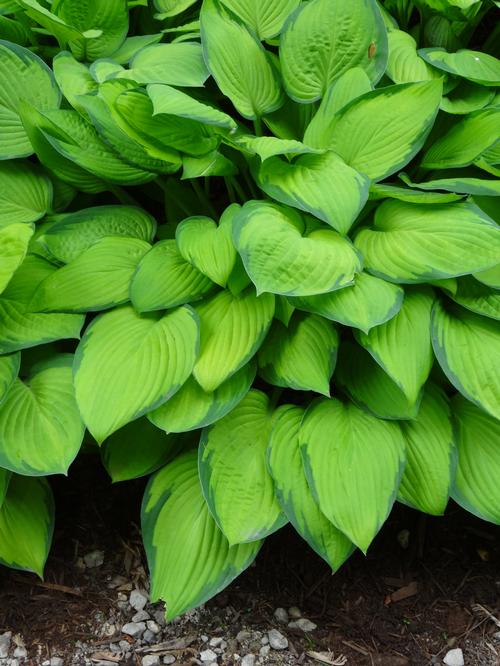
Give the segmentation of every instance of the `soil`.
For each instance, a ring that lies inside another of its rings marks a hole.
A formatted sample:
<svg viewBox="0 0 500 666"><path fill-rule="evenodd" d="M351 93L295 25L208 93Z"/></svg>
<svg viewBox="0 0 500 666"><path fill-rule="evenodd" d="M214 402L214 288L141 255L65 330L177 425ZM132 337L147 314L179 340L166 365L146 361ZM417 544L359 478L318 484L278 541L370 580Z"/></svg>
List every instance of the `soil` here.
<svg viewBox="0 0 500 666"><path fill-rule="evenodd" d="M186 649L178 655L177 664L197 663L196 656L203 647L203 636L223 635L230 641L243 629L264 633L276 627L290 640L286 653L271 652L263 663L321 663L318 658L341 662L344 655L347 666L422 666L441 663L447 651L457 646L463 650L466 666L500 666L500 623L494 619L500 617L500 529L468 514L451 502L445 517L427 517L398 504L365 557L357 552L333 577L328 568L288 526L267 540L255 564L199 612L190 614L168 628L170 638L184 638ZM110 617L117 617L117 588L147 587L146 565L139 534L139 508L145 480L112 486L103 473L96 476L96 466L79 463L69 477L53 480L58 510L54 543L43 582L30 574L0 568L0 633L9 630L22 636L30 657L27 663L37 664L57 653L65 656L65 663L70 663L78 640L97 651L111 641L103 638L98 629ZM308 634L279 625L273 614L277 607L299 606L303 615L319 626ZM96 549L104 553L104 564L91 570L82 566L82 556ZM141 663L140 651L128 657L130 664ZM219 660L222 665L235 660L224 657Z"/></svg>

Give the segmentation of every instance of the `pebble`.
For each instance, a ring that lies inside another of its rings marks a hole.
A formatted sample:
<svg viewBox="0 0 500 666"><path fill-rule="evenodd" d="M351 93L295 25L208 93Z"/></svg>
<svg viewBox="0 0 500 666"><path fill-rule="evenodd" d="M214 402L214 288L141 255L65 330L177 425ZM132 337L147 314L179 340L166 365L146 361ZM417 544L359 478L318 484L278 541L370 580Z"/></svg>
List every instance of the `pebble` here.
<svg viewBox="0 0 500 666"><path fill-rule="evenodd" d="M200 658L202 662L216 662L217 660L218 655L212 650L211 649L207 649L200 652Z"/></svg>
<svg viewBox="0 0 500 666"><path fill-rule="evenodd" d="M27 657L27 651L25 647L21 646L20 646L15 649L13 654L15 658L20 658L22 659Z"/></svg>
<svg viewBox="0 0 500 666"><path fill-rule="evenodd" d="M173 664L176 660L176 658L174 655L170 654L166 654L163 658L163 663L167 665Z"/></svg>
<svg viewBox="0 0 500 666"><path fill-rule="evenodd" d="M143 635L143 638L144 642L151 644L152 643L156 640L156 635L151 630L147 629L146 630Z"/></svg>
<svg viewBox="0 0 500 666"><path fill-rule="evenodd" d="M146 621L147 629L153 633L153 634L157 634L161 632L161 628L159 624L155 621L153 620L149 620L147 622Z"/></svg>
<svg viewBox="0 0 500 666"><path fill-rule="evenodd" d="M208 642L209 639L208 636L202 634L200 637L203 643L204 641L204 643Z"/></svg>
<svg viewBox="0 0 500 666"><path fill-rule="evenodd" d="M447 666L464 666L465 662L464 661L463 651L459 648L455 648L447 652L443 660L444 664Z"/></svg>
<svg viewBox="0 0 500 666"><path fill-rule="evenodd" d="M146 630L146 624L143 622L134 623L136 622L129 622L122 627L122 632L133 637L139 636L141 634Z"/></svg>
<svg viewBox="0 0 500 666"><path fill-rule="evenodd" d="M19 662L18 659L13 658L7 661L8 665L9 666L19 666Z"/></svg>
<svg viewBox="0 0 500 666"><path fill-rule="evenodd" d="M64 666L64 662L63 658L55 656L50 659L50 666Z"/></svg>
<svg viewBox="0 0 500 666"><path fill-rule="evenodd" d="M277 650L285 650L288 646L288 642L287 638L276 629L273 629L268 632L268 636L269 642L271 648Z"/></svg>
<svg viewBox="0 0 500 666"><path fill-rule="evenodd" d="M269 655L271 649L269 644L267 644L260 648L259 652L260 656L265 658L266 657Z"/></svg>
<svg viewBox="0 0 500 666"><path fill-rule="evenodd" d="M146 595L139 590L135 589L130 593L129 602L130 605L134 610L139 611L143 610L146 605L148 600Z"/></svg>
<svg viewBox="0 0 500 666"><path fill-rule="evenodd" d="M104 555L103 551L98 550L94 550L84 555L83 559L84 563L87 568L96 568L101 566L104 562Z"/></svg>
<svg viewBox="0 0 500 666"><path fill-rule="evenodd" d="M224 643L225 642L223 638L221 637L214 637L210 639L209 644L210 647L220 647L222 643Z"/></svg>
<svg viewBox="0 0 500 666"><path fill-rule="evenodd" d="M142 666L156 666L160 663L160 659L158 655L147 655L142 658Z"/></svg>
<svg viewBox="0 0 500 666"><path fill-rule="evenodd" d="M293 606L288 609L288 613L291 618L294 619L298 619L302 617L302 614L299 608L295 606Z"/></svg>
<svg viewBox="0 0 500 666"><path fill-rule="evenodd" d="M246 630L240 630L236 636L236 640L240 643L241 643L252 638L252 634L250 631Z"/></svg>
<svg viewBox="0 0 500 666"><path fill-rule="evenodd" d="M317 629L317 625L311 621L305 618L301 618L291 622L287 625L291 629L299 629L305 632L309 632L313 631Z"/></svg>
<svg viewBox="0 0 500 666"><path fill-rule="evenodd" d="M289 619L289 616L287 611L283 608L279 607L274 612L274 618L281 624L287 624Z"/></svg>
<svg viewBox="0 0 500 666"><path fill-rule="evenodd" d="M121 640L118 644L121 650L121 651L126 652L130 651L131 647L131 646L129 642L125 640Z"/></svg>
<svg viewBox="0 0 500 666"><path fill-rule="evenodd" d="M164 626L166 624L165 615L164 611L160 610L154 612L153 616L156 621L160 626Z"/></svg>
<svg viewBox="0 0 500 666"><path fill-rule="evenodd" d="M253 653L250 653L243 656L240 662L241 666L254 666L256 657Z"/></svg>
<svg viewBox="0 0 500 666"><path fill-rule="evenodd" d="M150 616L148 612L144 610L141 610L136 613L133 616L131 620L133 622L142 622L146 621L150 619Z"/></svg>
<svg viewBox="0 0 500 666"><path fill-rule="evenodd" d="M261 644L264 645L268 644L269 643L269 639L267 635L263 635L261 639Z"/></svg>
<svg viewBox="0 0 500 666"><path fill-rule="evenodd" d="M0 635L0 658L7 658L9 652L11 641L12 636L12 632L6 632Z"/></svg>

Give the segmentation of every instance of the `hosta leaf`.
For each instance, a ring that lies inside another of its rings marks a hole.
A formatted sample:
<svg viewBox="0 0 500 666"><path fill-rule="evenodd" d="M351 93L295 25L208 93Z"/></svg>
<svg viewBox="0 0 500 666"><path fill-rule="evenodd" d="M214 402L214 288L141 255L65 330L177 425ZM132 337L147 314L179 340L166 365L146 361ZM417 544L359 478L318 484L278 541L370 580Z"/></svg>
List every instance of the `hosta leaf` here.
<svg viewBox="0 0 500 666"><path fill-rule="evenodd" d="M141 517L142 531L151 577L151 600L165 599L167 619L172 619L186 611L203 603L227 586L234 578L251 564L261 546L261 542L231 546L210 515L201 491L195 452L187 452L160 470L149 482L143 499Z"/></svg>
<svg viewBox="0 0 500 666"><path fill-rule="evenodd" d="M420 511L434 515L442 515L448 502L450 487L454 473L455 451L450 409L447 398L443 390L432 384L427 384L417 417L417 419L400 423L405 438L407 461L399 489L398 499Z"/></svg>
<svg viewBox="0 0 500 666"><path fill-rule="evenodd" d="M218 0L204 0L200 15L202 44L205 61L220 90L228 97L240 114L246 118L253 119L278 109L283 102L278 76L269 56L254 34L227 12Z"/></svg>
<svg viewBox="0 0 500 666"><path fill-rule="evenodd" d="M458 395L452 402L453 412L455 418L458 453L458 461L456 474L451 494L454 500L469 511L483 519L500 524L500 503L498 481L500 470L500 451L498 445L500 437L500 422Z"/></svg>
<svg viewBox="0 0 500 666"><path fill-rule="evenodd" d="M0 160L31 155L34 151L19 115L20 100L43 111L59 107L61 96L50 69L40 58L27 49L12 43L0 40L0 123L2 130L0 141Z"/></svg>
<svg viewBox="0 0 500 666"><path fill-rule="evenodd" d="M290 302L299 309L318 314L330 320L368 332L372 328L381 324L395 316L399 310L403 301L404 293L400 287L363 272L356 275L354 285L325 294L290 298Z"/></svg>
<svg viewBox="0 0 500 666"><path fill-rule="evenodd" d="M275 135L281 139L288 140L302 140L307 126L310 122L316 111L316 105L311 104L307 105L295 102L289 98L287 96L282 106L274 112L264 117L264 122L272 131Z"/></svg>
<svg viewBox="0 0 500 666"><path fill-rule="evenodd" d="M410 161L420 149L432 126L439 107L442 85L440 80L430 81L397 85L379 89L359 97L341 111L332 125L330 136L324 138L323 147L331 149L340 155L348 165L377 182L398 171Z"/></svg>
<svg viewBox="0 0 500 666"><path fill-rule="evenodd" d="M84 426L79 413L74 394L72 371L73 355L59 355L34 366L26 380L16 378L0 408L0 466L20 474L31 476L43 476L51 474L66 474L71 463L79 451L84 435Z"/></svg>
<svg viewBox="0 0 500 666"><path fill-rule="evenodd" d="M29 242L33 234L33 229L31 225L20 223L16 223L4 227L0 227L0 293L5 289L16 270L23 261L27 251Z"/></svg>
<svg viewBox="0 0 500 666"><path fill-rule="evenodd" d="M500 418L500 334L497 323L491 319L480 316L456 306L445 308L437 302L433 311L432 340L435 354L441 367L452 384L468 399L477 404L496 418Z"/></svg>
<svg viewBox="0 0 500 666"><path fill-rule="evenodd" d="M110 57L115 64L126 65L141 49L161 41L162 37L162 33L155 33L157 34L145 35L135 35L126 38L122 44Z"/></svg>
<svg viewBox="0 0 500 666"><path fill-rule="evenodd" d="M185 87L197 87L202 86L210 74L205 65L200 44L195 42L183 42L181 43L170 43L154 44L141 49L132 60L130 64L130 70L118 73L118 78L128 78L142 84L164 84Z"/></svg>
<svg viewBox="0 0 500 666"><path fill-rule="evenodd" d="M6 224L35 222L46 214L52 202L52 186L50 180L40 171L34 168L29 162L11 161L7 162L0 162L0 228Z"/></svg>
<svg viewBox="0 0 500 666"><path fill-rule="evenodd" d="M130 288L130 298L135 308L140 312L145 312L169 308L198 300L212 290L214 286L212 281L184 259L179 252L175 240L165 240L157 243L152 248L142 259L132 280Z"/></svg>
<svg viewBox="0 0 500 666"><path fill-rule="evenodd" d="M417 54L417 44L414 38L408 33L401 30L390 30L388 33L388 42L389 54L386 73L394 83L405 83L429 80L441 76L441 72L436 72L421 56Z"/></svg>
<svg viewBox="0 0 500 666"><path fill-rule="evenodd" d="M85 30L85 34L65 21L60 17L55 14L43 4L36 0L16 0L17 4L23 8L28 16L50 34L54 36L62 46L66 46L70 40L76 40L93 39L99 35L101 31Z"/></svg>
<svg viewBox="0 0 500 666"><path fill-rule="evenodd" d="M304 412L302 408L290 405L284 405L277 410L268 448L268 464L275 483L275 490L278 501L287 517L297 531L307 542L331 567L334 572L340 567L353 551L353 544L325 516L320 510L308 486L303 467L299 443L299 431Z"/></svg>
<svg viewBox="0 0 500 666"><path fill-rule="evenodd" d="M79 339L85 316L77 314L63 314L55 313L51 314L27 312L24 304L6 299L0 299L0 355L62 339Z"/></svg>
<svg viewBox="0 0 500 666"><path fill-rule="evenodd" d="M489 180L471 177L461 177L443 178L435 179L419 183L413 183L404 173L398 174L406 183L412 187L424 190L433 190L437 189L464 194L480 195L487 196L500 196L500 180Z"/></svg>
<svg viewBox="0 0 500 666"><path fill-rule="evenodd" d="M54 502L52 492L48 483L45 479L13 475L10 480L8 490L0 512L0 562L12 568L35 572L38 576L42 577L45 563L50 548L54 526Z"/></svg>
<svg viewBox="0 0 500 666"><path fill-rule="evenodd" d="M465 308L479 314L493 319L500 320L500 291L487 286L475 278L471 277L465 277L457 281L457 288L455 292L451 294L451 298Z"/></svg>
<svg viewBox="0 0 500 666"><path fill-rule="evenodd" d="M2 299L14 301L27 307L31 300L39 284L47 277L57 270L57 267L45 259L34 254L28 254L13 276L8 285L2 294Z"/></svg>
<svg viewBox="0 0 500 666"><path fill-rule="evenodd" d="M140 261L152 246L142 239L122 237L105 237L93 244L75 259L46 278L39 286L30 304L31 311L54 311L77 312L98 311L129 301L129 289L132 277Z"/></svg>
<svg viewBox="0 0 500 666"><path fill-rule="evenodd" d="M8 488L11 477L12 476L10 471L4 469L0 469L0 511L4 501Z"/></svg>
<svg viewBox="0 0 500 666"><path fill-rule="evenodd" d="M435 297L429 288L414 288L407 291L400 310L394 317L385 323L371 329L368 333L358 332L356 337L360 343L374 358L401 389L410 402L415 403L432 367L433 359L430 331L431 312Z"/></svg>
<svg viewBox="0 0 500 666"><path fill-rule="evenodd" d="M354 0L347 5L341 0L312 0L312 2L301 5L288 20L281 36L280 45L280 56L284 82L288 95L294 100L308 103L323 97L331 83L351 67L360 66L366 71L374 84L379 80L385 69L387 58L387 39L384 24L376 3L369 0Z"/></svg>
<svg viewBox="0 0 500 666"><path fill-rule="evenodd" d="M173 397L148 415L148 417L155 425L168 433L190 431L210 425L221 419L237 405L247 394L255 377L256 370L254 363L250 362L230 377L212 392L205 392L194 378L190 378Z"/></svg>
<svg viewBox="0 0 500 666"><path fill-rule="evenodd" d="M196 157L184 155L182 162L183 165L182 180L212 176L232 176L236 174L238 170L235 164L218 151L214 150L202 156Z"/></svg>
<svg viewBox="0 0 500 666"><path fill-rule="evenodd" d="M486 86L496 86L500 85L500 60L489 54L478 51L472 51L468 49L462 49L454 53L448 53L445 49L437 48L427 48L419 50L419 55L434 67L480 84Z"/></svg>
<svg viewBox="0 0 500 666"><path fill-rule="evenodd" d="M489 269L474 274L474 278L482 283L495 289L500 289L500 263Z"/></svg>
<svg viewBox="0 0 500 666"><path fill-rule="evenodd" d="M488 105L493 99L495 95L495 90L463 80L454 89L450 91L442 98L441 105L441 109L447 113L463 115L476 111Z"/></svg>
<svg viewBox="0 0 500 666"><path fill-rule="evenodd" d="M286 19L293 10L300 4L300 0L262 0L258 4L251 0L221 0L224 5L229 9L253 30L261 40L270 38L280 33Z"/></svg>
<svg viewBox="0 0 500 666"><path fill-rule="evenodd" d="M287 327L280 322L275 322L259 352L259 374L270 384L299 390L312 391L330 396L330 381L335 365L339 340L337 331L331 323L318 316L296 312Z"/></svg>
<svg viewBox="0 0 500 666"><path fill-rule="evenodd" d="M424 204L438 204L459 201L464 197L460 194L433 192L426 192L409 188L386 182L387 183L375 183L371 185L369 198L372 200L387 198L392 198L409 203ZM402 178L403 173L397 175Z"/></svg>
<svg viewBox="0 0 500 666"><path fill-rule="evenodd" d="M64 263L72 262L93 244L103 238L124 236L140 239L144 241L152 241L156 230L156 222L146 211L130 206L113 205L115 206L101 206L79 210L78 212L66 214L55 222L46 232L43 236L43 241L50 253L58 260Z"/></svg>
<svg viewBox="0 0 500 666"><path fill-rule="evenodd" d="M191 374L198 351L199 326L196 315L189 307L182 307L162 315L151 314L141 317L128 305L97 317L87 329L76 351L74 372L77 403L87 427L99 444L121 427L158 406L177 391Z"/></svg>
<svg viewBox="0 0 500 666"><path fill-rule="evenodd" d="M175 16L181 13L191 6L191 5L195 4L196 0L154 0L154 4L157 10L161 13L161 17L164 18Z"/></svg>
<svg viewBox="0 0 500 666"><path fill-rule="evenodd" d="M0 356L0 404L3 402L12 384L18 375L21 357L19 353Z"/></svg>
<svg viewBox="0 0 500 666"><path fill-rule="evenodd" d="M291 318L295 310L295 306L286 298L282 296L276 296L275 301L275 319L282 322L286 327L290 322Z"/></svg>
<svg viewBox="0 0 500 666"><path fill-rule="evenodd" d="M238 296L234 296L227 291L222 291L210 299L195 307L200 319L200 354L193 371L194 378L206 392L212 392L250 360L259 348L267 333L274 314L275 303L273 294L263 294L257 297L253 289L249 288Z"/></svg>
<svg viewBox="0 0 500 666"><path fill-rule="evenodd" d="M267 291L274 293L292 296L301 296L329 292L352 284L356 273L361 271L361 261L348 240L331 230L322 228L307 232L304 222L300 216L292 210L265 201L250 201L245 204L236 216L233 225L233 237L236 247L242 258L246 270L259 293Z"/></svg>
<svg viewBox="0 0 500 666"><path fill-rule="evenodd" d="M332 399L322 399L313 403L306 412L299 435L306 474L310 486L324 515L365 553L374 537L387 517L394 502L405 461L405 441L399 425L378 419L364 412L351 403L345 403Z"/></svg>
<svg viewBox="0 0 500 666"><path fill-rule="evenodd" d="M235 147L239 150L247 152L252 155L258 155L263 162L273 156L282 155L289 155L294 156L302 154L324 152L323 150L318 150L293 139L285 139L269 136L255 136L248 134L237 134L233 137L224 136L223 141L229 145Z"/></svg>
<svg viewBox="0 0 500 666"><path fill-rule="evenodd" d="M341 233L346 234L368 198L369 179L345 164L339 156L332 152L319 155L301 155L292 164L277 157L268 158L261 166L258 173L258 183L262 190L271 197L281 202L310 213L327 223Z"/></svg>
<svg viewBox="0 0 500 666"><path fill-rule="evenodd" d="M458 276L486 269L499 262L500 248L500 228L473 203L455 203L431 206L412 204L388 199L376 211L373 228L361 230L355 238L355 246L362 253L366 270L389 280L400 283L415 283Z"/></svg>
<svg viewBox="0 0 500 666"><path fill-rule="evenodd" d="M280 528L286 521L275 498L273 481L266 467L266 450L273 423L273 413L266 395L252 389L234 410L210 428L203 431L199 449L199 469L202 488L211 514L231 544L245 543L263 538Z"/></svg>

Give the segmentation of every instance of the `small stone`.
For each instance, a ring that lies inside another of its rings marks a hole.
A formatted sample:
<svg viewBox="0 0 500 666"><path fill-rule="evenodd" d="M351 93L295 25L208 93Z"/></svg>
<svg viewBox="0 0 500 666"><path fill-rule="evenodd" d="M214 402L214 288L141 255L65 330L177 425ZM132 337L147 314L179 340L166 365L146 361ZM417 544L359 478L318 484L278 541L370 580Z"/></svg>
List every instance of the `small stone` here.
<svg viewBox="0 0 500 666"><path fill-rule="evenodd" d="M110 643L109 648L112 653L117 654L121 652L122 651L119 644L117 643Z"/></svg>
<svg viewBox="0 0 500 666"><path fill-rule="evenodd" d="M493 638L496 640L500 640L500 631L498 631L493 634Z"/></svg>
<svg viewBox="0 0 500 666"><path fill-rule="evenodd" d="M165 613L163 610L159 610L154 612L153 616L157 623L161 626L165 626L166 622L165 617Z"/></svg>
<svg viewBox="0 0 500 666"><path fill-rule="evenodd" d="M127 601L127 595L126 595L122 592L118 592L117 596L117 600L121 602Z"/></svg>
<svg viewBox="0 0 500 666"><path fill-rule="evenodd" d="M125 640L121 640L118 644L122 652L127 652L131 650L131 646L129 642Z"/></svg>
<svg viewBox="0 0 500 666"><path fill-rule="evenodd" d="M203 643L204 641L204 643L208 642L209 639L208 636L202 634L200 637Z"/></svg>
<svg viewBox="0 0 500 666"><path fill-rule="evenodd" d="M313 631L317 629L317 625L311 621L305 618L300 618L289 623L288 626L291 629L299 629L305 632L309 632Z"/></svg>
<svg viewBox="0 0 500 666"><path fill-rule="evenodd" d="M224 640L222 637L214 637L210 639L209 644L210 647L220 647Z"/></svg>
<svg viewBox="0 0 500 666"><path fill-rule="evenodd" d="M7 664L9 665L7 666L19 666L19 662L18 659L13 658L9 660L8 660Z"/></svg>
<svg viewBox="0 0 500 666"><path fill-rule="evenodd" d="M241 666L254 666L255 664L255 656L253 653L249 653L245 655L244 655L241 660Z"/></svg>
<svg viewBox="0 0 500 666"><path fill-rule="evenodd" d="M289 618L288 613L285 608L278 607L274 612L274 618L281 624L287 624Z"/></svg>
<svg viewBox="0 0 500 666"><path fill-rule="evenodd" d="M261 639L261 644L263 645L267 645L269 643L269 639L267 635L263 635Z"/></svg>
<svg viewBox="0 0 500 666"><path fill-rule="evenodd" d="M122 632L133 637L141 635L146 629L146 624L143 622L134 623L136 622L129 622L122 627Z"/></svg>
<svg viewBox="0 0 500 666"><path fill-rule="evenodd" d="M241 643L248 640L252 638L252 633L246 630L240 630L236 636L236 640L240 643Z"/></svg>
<svg viewBox="0 0 500 666"><path fill-rule="evenodd" d="M176 659L176 658L174 655L170 654L165 654L163 658L163 663L167 665L169 665L175 663Z"/></svg>
<svg viewBox="0 0 500 666"><path fill-rule="evenodd" d="M0 635L0 658L7 658L9 651L11 643L12 636L12 632L6 632Z"/></svg>
<svg viewBox="0 0 500 666"><path fill-rule="evenodd" d="M271 649L269 644L267 644L260 648L259 652L260 656L265 658L266 657L269 655Z"/></svg>
<svg viewBox="0 0 500 666"><path fill-rule="evenodd" d="M18 646L14 651L14 657L19 658L26 658L27 656L27 651L25 647L21 646Z"/></svg>
<svg viewBox="0 0 500 666"><path fill-rule="evenodd" d="M147 655L142 658L142 666L156 666L160 663L160 659L158 655Z"/></svg>
<svg viewBox="0 0 500 666"><path fill-rule="evenodd" d="M288 609L288 613L291 619L298 619L302 617L302 614L299 608L295 606L293 606Z"/></svg>
<svg viewBox="0 0 500 666"><path fill-rule="evenodd" d="M463 651L459 648L455 648L447 652L443 660L444 664L447 666L464 666L465 662L464 661Z"/></svg>
<svg viewBox="0 0 500 666"><path fill-rule="evenodd" d="M105 623L104 623L101 629L101 635L106 636L104 637L109 637L114 635L116 631L116 626L107 622Z"/></svg>
<svg viewBox="0 0 500 666"><path fill-rule="evenodd" d="M268 632L269 643L272 649L279 650L285 650L288 646L288 642L287 638L276 629L273 629Z"/></svg>
<svg viewBox="0 0 500 666"><path fill-rule="evenodd" d="M139 611L143 610L146 605L148 600L146 595L139 590L135 589L130 593L129 602L130 605L134 610Z"/></svg>
<svg viewBox="0 0 500 666"><path fill-rule="evenodd" d="M156 635L151 631L148 628L143 635L143 641L149 644L153 643L156 639Z"/></svg>
<svg viewBox="0 0 500 666"><path fill-rule="evenodd" d="M200 652L200 658L202 662L216 662L217 660L217 655L213 650L209 649Z"/></svg>
<svg viewBox="0 0 500 666"><path fill-rule="evenodd" d="M149 620L146 622L147 628L147 629L153 633L153 634L157 634L161 632L161 628L157 622L153 620Z"/></svg>
<svg viewBox="0 0 500 666"><path fill-rule="evenodd" d="M136 613L133 616L131 621L134 622L142 622L146 621L150 619L150 617L149 613L145 610L141 610Z"/></svg>
<svg viewBox="0 0 500 666"><path fill-rule="evenodd" d="M101 566L104 562L104 555L103 551L98 550L94 550L84 555L83 559L84 563L87 568L96 568Z"/></svg>
<svg viewBox="0 0 500 666"><path fill-rule="evenodd" d="M50 666L64 666L64 662L63 658L55 656L50 659Z"/></svg>

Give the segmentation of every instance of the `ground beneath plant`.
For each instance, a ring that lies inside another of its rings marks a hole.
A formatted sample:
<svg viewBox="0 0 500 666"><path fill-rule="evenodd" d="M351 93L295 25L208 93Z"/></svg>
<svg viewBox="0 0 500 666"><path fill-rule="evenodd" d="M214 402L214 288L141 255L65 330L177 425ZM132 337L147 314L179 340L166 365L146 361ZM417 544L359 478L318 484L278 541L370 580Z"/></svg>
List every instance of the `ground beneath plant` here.
<svg viewBox="0 0 500 666"><path fill-rule="evenodd" d="M23 664L111 666L117 664L152 666L159 664L189 665L320 664L355 666L425 666L461 655L449 650L461 650L466 666L500 666L500 529L474 518L452 503L444 518L425 517L398 505L365 557L358 552L332 577L326 565L287 527L267 540L254 566L205 607L165 626L160 605L144 605L147 592L146 565L139 535L139 509L144 480L114 486L87 461L73 469L70 478L54 481L58 511L53 548L43 582L29 574L0 569L0 666L19 666ZM305 623L306 631L288 622L296 622L299 614L317 627Z"/></svg>

